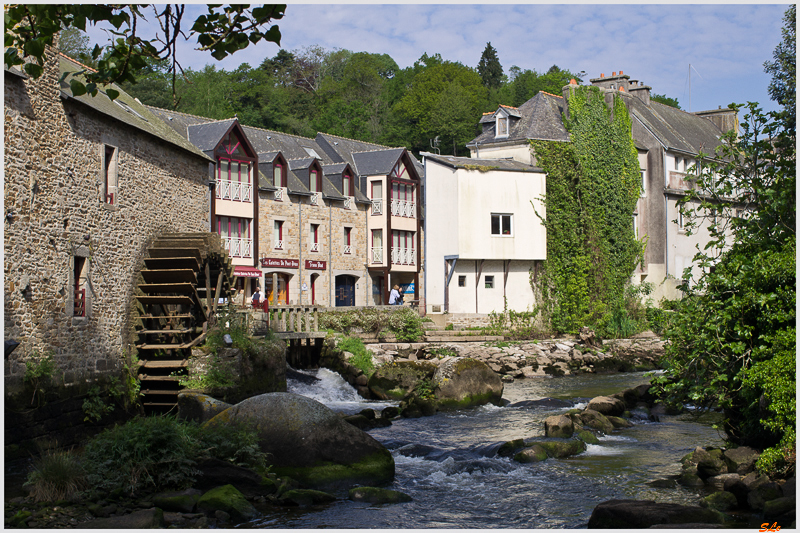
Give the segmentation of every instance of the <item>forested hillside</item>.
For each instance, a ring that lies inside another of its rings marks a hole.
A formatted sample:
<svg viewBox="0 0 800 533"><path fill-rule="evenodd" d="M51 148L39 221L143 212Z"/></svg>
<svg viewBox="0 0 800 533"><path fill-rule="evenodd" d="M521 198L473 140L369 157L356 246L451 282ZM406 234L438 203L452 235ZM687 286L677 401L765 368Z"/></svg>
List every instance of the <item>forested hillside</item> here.
<svg viewBox="0 0 800 533"><path fill-rule="evenodd" d="M242 64L233 71L219 70L211 64L200 70L187 69L175 79L175 99L166 65L150 62L147 71L138 73L136 85L123 84L123 88L145 104L218 119L237 116L244 124L313 138L318 131L393 146L404 146L416 153L431 149L431 140L438 136L442 154L469 155L465 144L477 135L481 113L495 111L499 104L518 106L540 91L561 95L561 88L578 75L554 65L544 72L513 66L504 71L494 49L488 43L480 64L473 67L445 59L439 54L424 54L410 67L401 69L389 55L338 49L330 50L315 46L289 52L282 49L259 65ZM62 51L86 63L91 63L88 39L77 31L62 40Z"/></svg>

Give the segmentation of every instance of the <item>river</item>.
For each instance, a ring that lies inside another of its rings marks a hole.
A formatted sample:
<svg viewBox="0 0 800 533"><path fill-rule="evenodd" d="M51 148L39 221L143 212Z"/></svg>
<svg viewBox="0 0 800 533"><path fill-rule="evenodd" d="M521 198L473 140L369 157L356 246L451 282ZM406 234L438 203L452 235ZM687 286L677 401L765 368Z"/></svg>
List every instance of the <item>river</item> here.
<svg viewBox="0 0 800 533"><path fill-rule="evenodd" d="M495 455L502 441L542 436L545 417L566 412L571 407L584 407L591 397L615 393L649 381L645 372L520 380L505 384L503 398L511 403L548 398L566 401L563 406L507 407L488 406L414 419L398 419L389 427L370 430L370 434L392 451L396 465L395 481L389 488L411 495L413 502L390 505L373 505L341 499L330 505L306 508L264 508L262 516L239 527L260 528L457 528L466 529L483 528L570 529L585 528L594 506L603 501L613 499L651 499L655 501L698 505L701 496L697 491L677 486L657 487L647 484L680 472L679 459L698 446L722 446L722 437L709 424L699 423L686 416L664 416L657 422L637 419L633 428L617 430L583 453L566 459L549 459L541 463L521 464ZM337 411L353 413L369 407L379 410L394 403L365 401L337 374L326 369L303 372L317 376L320 381L310 386L291 379L288 391L314 398Z"/></svg>

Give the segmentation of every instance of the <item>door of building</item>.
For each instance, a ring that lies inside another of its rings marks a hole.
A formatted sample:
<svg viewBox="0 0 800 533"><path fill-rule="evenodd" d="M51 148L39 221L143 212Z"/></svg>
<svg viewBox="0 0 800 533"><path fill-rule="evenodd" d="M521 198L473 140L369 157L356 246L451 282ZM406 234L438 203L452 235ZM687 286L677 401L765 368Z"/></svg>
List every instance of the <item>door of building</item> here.
<svg viewBox="0 0 800 533"><path fill-rule="evenodd" d="M335 306L355 306L355 277L348 275L341 275L336 277L335 284Z"/></svg>
<svg viewBox="0 0 800 533"><path fill-rule="evenodd" d="M288 305L289 301L288 286L288 276L284 274L277 274L277 299L273 301L277 303L284 303ZM271 303L273 302L272 295L273 297L273 279L272 274L266 274L264 280L264 290L267 300Z"/></svg>

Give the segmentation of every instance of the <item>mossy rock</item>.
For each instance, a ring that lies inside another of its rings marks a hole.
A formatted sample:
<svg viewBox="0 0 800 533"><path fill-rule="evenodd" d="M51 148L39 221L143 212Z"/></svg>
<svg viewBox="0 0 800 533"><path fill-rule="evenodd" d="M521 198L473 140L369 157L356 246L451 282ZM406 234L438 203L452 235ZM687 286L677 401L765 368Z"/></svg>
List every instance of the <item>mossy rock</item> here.
<svg viewBox="0 0 800 533"><path fill-rule="evenodd" d="M387 450L382 450L351 464L338 464L331 462L324 462L311 466L273 466L272 470L280 477L288 476L296 480L304 486L318 488L340 488L363 482L383 484L393 482L395 466L391 453Z"/></svg>
<svg viewBox="0 0 800 533"><path fill-rule="evenodd" d="M524 439L515 439L515 440L504 442L497 451L497 455L500 457L510 457L514 455L519 450L525 447Z"/></svg>
<svg viewBox="0 0 800 533"><path fill-rule="evenodd" d="M197 502L197 510L207 515L212 515L218 510L228 513L232 519L238 522L249 520L256 517L258 513L254 507L247 501L243 494L232 485L225 485L211 490L202 495Z"/></svg>
<svg viewBox="0 0 800 533"><path fill-rule="evenodd" d="M626 428L633 427L632 423L624 418L619 417L615 416L605 416L611 423L615 428Z"/></svg>
<svg viewBox="0 0 800 533"><path fill-rule="evenodd" d="M705 485L704 481L694 472L682 472L677 481L679 485L687 487L701 487Z"/></svg>
<svg viewBox="0 0 800 533"><path fill-rule="evenodd" d="M537 444L533 444L533 445L522 450L515 455L513 460L522 463L527 463L540 462L545 460L549 457L547 451L541 446Z"/></svg>
<svg viewBox="0 0 800 533"><path fill-rule="evenodd" d="M614 428L613 425L606 416L596 411L587 409L580 414L580 418L583 424L593 429L607 434L612 432Z"/></svg>
<svg viewBox="0 0 800 533"><path fill-rule="evenodd" d="M398 491L375 487L357 487L350 490L348 496L350 500L358 502L365 502L373 504L398 503L413 501L409 495Z"/></svg>
<svg viewBox="0 0 800 533"><path fill-rule="evenodd" d="M595 445L600 443L599 438L595 434L590 431L586 430L578 430L575 435L581 440L587 444L593 444Z"/></svg>
<svg viewBox="0 0 800 533"><path fill-rule="evenodd" d="M322 491L307 489L293 489L283 494L279 499L280 505L295 506L305 506L326 504L335 501L336 497L328 493Z"/></svg>
<svg viewBox="0 0 800 533"><path fill-rule="evenodd" d="M491 403L498 404L502 402L502 395L504 386L500 376L491 369L485 362L470 358L464 358L447 361L439 365L433 377L434 393L439 410L446 410L459 409Z"/></svg>
<svg viewBox="0 0 800 533"><path fill-rule="evenodd" d="M27 522L32 516L32 512L24 510L19 510L14 516L9 519L8 524L13 527L23 528L27 527Z"/></svg>
<svg viewBox="0 0 800 533"><path fill-rule="evenodd" d="M562 458L576 455L586 450L586 444L583 440L570 439L572 440L560 441L542 441L528 444L528 446L538 445L544 449L549 457L558 458Z"/></svg>
<svg viewBox="0 0 800 533"><path fill-rule="evenodd" d="M724 491L718 491L704 498L701 502L701 506L724 512L736 508L738 504L736 496L730 492Z"/></svg>
<svg viewBox="0 0 800 533"><path fill-rule="evenodd" d="M157 494L152 497L152 501L155 506L160 508L164 511L190 513L194 512L196 505L199 500L202 493L197 490L190 489L186 491L165 493Z"/></svg>
<svg viewBox="0 0 800 533"><path fill-rule="evenodd" d="M419 382L423 380L431 380L438 367L432 363L419 361L402 361L380 365L370 377L367 385L371 392L379 399L400 401L416 388Z"/></svg>

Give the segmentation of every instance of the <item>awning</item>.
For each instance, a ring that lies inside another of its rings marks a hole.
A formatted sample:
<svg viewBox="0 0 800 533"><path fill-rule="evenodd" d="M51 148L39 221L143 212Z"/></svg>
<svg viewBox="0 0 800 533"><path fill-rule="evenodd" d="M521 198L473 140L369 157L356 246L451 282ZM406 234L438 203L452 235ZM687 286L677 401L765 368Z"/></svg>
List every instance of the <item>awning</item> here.
<svg viewBox="0 0 800 533"><path fill-rule="evenodd" d="M245 266L235 266L234 271L234 275L240 277L257 278L261 278L261 270L257 268Z"/></svg>

